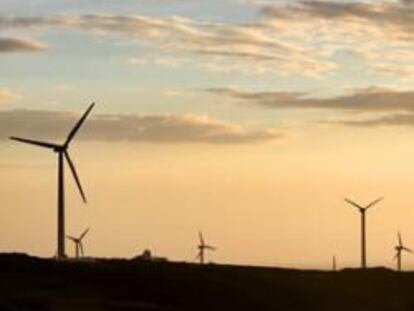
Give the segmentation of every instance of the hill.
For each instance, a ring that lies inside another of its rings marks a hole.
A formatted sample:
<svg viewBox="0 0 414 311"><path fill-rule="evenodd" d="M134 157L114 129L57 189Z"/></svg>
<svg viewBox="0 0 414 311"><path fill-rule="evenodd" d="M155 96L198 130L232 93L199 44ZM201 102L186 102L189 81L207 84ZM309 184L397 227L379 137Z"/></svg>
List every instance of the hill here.
<svg viewBox="0 0 414 311"><path fill-rule="evenodd" d="M349 269L338 272L309 271L272 268L213 265L200 266L195 264L163 262L146 262L133 260L101 259L91 262L57 262L53 260L36 258L21 254L2 254L0 258L0 310L10 311L25 310L81 310L151 311L210 310L281 310L285 311L324 310L336 311L347 310L359 311L414 310L414 273L399 273L382 268L368 269L364 271L356 269Z"/></svg>

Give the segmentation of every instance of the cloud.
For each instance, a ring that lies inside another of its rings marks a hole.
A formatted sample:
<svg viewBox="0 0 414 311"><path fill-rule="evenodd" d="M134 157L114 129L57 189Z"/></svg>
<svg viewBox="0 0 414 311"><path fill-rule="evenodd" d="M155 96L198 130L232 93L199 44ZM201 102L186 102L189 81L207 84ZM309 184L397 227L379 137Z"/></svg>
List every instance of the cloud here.
<svg viewBox="0 0 414 311"><path fill-rule="evenodd" d="M0 16L0 30L41 27L49 28L76 29L95 35L120 38L137 42L157 49L152 59L143 60L139 57L130 58L130 63L141 64L152 63L158 66L193 66L198 69L227 73L234 72L249 74L258 74L269 73L281 75L300 75L312 77L322 77L326 74L349 64L349 56L354 66L361 70L365 69L373 74L390 75L397 77L411 78L414 74L414 66L406 66L414 61L414 6L413 1L404 0L363 1L304 0L300 1L269 1L251 7L259 10L258 19L253 21L226 23L199 21L178 16L166 17L142 16L138 15L96 14L18 17Z"/></svg>
<svg viewBox="0 0 414 311"><path fill-rule="evenodd" d="M41 51L45 49L45 46L40 43L33 41L33 40L17 38L0 38L0 53L26 52L36 52Z"/></svg>
<svg viewBox="0 0 414 311"><path fill-rule="evenodd" d="M173 57L169 56L170 57L154 56L151 55L149 56L133 57L128 59L127 61L129 64L136 65L147 65L151 66L155 65L165 67L170 67L174 68L180 66L185 63L189 63L189 60L182 58Z"/></svg>
<svg viewBox="0 0 414 311"><path fill-rule="evenodd" d="M414 126L414 114L391 114L393 115L384 116L377 118L373 118L361 120L342 120L338 121L326 122L325 123L345 125L347 126L360 127L372 128L373 127L388 127L403 126L407 126L411 127Z"/></svg>
<svg viewBox="0 0 414 311"><path fill-rule="evenodd" d="M381 127L414 126L414 90L398 90L389 88L377 87L369 87L371 88L358 89L348 94L334 97L323 98L321 97L312 97L311 94L304 92L283 92L279 91L267 92L248 92L233 88L213 88L202 90L215 95L228 97L234 100L236 104L240 105L265 108L269 109L316 110L339 111L344 113L344 119L318 121L319 124L339 125L370 128Z"/></svg>
<svg viewBox="0 0 414 311"><path fill-rule="evenodd" d="M4 103L8 103L13 101L19 99L21 96L12 90L7 88L0 88L0 104Z"/></svg>
<svg viewBox="0 0 414 311"><path fill-rule="evenodd" d="M387 1L357 2L347 2L343 1L339 2L331 1L314 1L294 1L293 4L281 6L279 5L265 5L262 10L263 14L268 17L273 18L289 19L293 17L311 18L315 19L334 20L346 19L360 22L367 21L374 25L384 27L384 31L390 30L386 27L391 27L403 32L411 32L414 25L412 15L414 9L411 5L411 1Z"/></svg>
<svg viewBox="0 0 414 311"><path fill-rule="evenodd" d="M85 14L81 15L46 17L0 17L0 30L5 30L11 28L58 27L72 29L79 29L96 35L119 36L157 47L162 52L174 53L179 56L183 54L188 58L188 54L196 55L213 66L205 66L205 69L230 66L233 71L239 67L243 68L242 72L275 72L283 74L292 74L317 75L335 68L334 64L320 57L312 51L303 49L281 38L267 28L255 23L228 24L208 22L201 22L181 17L157 17L104 14Z"/></svg>
<svg viewBox="0 0 414 311"><path fill-rule="evenodd" d="M203 116L187 115L95 115L90 118L79 135L80 139L108 142L122 141L156 143L194 143L217 144L246 144L270 141L282 138L283 134L269 130L249 131L236 125L211 119ZM36 139L61 139L65 137L77 118L74 114L66 112L23 110L0 111L0 139L7 139L10 135L29 137Z"/></svg>
<svg viewBox="0 0 414 311"><path fill-rule="evenodd" d="M374 87L358 89L349 94L333 97L326 98L318 97L312 97L311 94L303 92L281 92L277 91L271 92L249 92L236 89L226 88L211 88L203 91L220 96L225 96L234 99L239 104L244 105L276 109L314 109L337 110L356 112L414 112L414 90L396 90L388 88Z"/></svg>
<svg viewBox="0 0 414 311"><path fill-rule="evenodd" d="M216 95L228 97L234 100L236 104L241 105L271 109L290 109L294 110L305 109L339 111L344 113L348 112L347 119L318 121L319 124L342 125L356 127L364 127L368 128L379 127L414 126L414 90L398 90L389 88L375 87L360 89L355 90L349 94L326 98L318 97L312 97L311 94L304 92L282 92L278 91L268 92L247 92L232 88L211 88L203 91Z"/></svg>
<svg viewBox="0 0 414 311"><path fill-rule="evenodd" d="M268 4L263 6L261 10L268 26L290 34L298 39L312 38L312 42L320 47L324 52L333 55L342 51L353 51L355 56L359 57L359 61L375 74L392 75L398 77L412 77L414 73L414 68L407 69L407 65L413 61L414 35L414 2L407 0L359 1L312 1L290 1L286 4Z"/></svg>

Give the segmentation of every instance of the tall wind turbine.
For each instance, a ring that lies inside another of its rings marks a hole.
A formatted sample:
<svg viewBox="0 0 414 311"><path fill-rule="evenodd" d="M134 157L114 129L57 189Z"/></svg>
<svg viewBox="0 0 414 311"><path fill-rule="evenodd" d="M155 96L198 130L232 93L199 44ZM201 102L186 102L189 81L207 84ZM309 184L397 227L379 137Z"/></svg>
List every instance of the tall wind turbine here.
<svg viewBox="0 0 414 311"><path fill-rule="evenodd" d="M337 262L335 254L332 258L332 269L335 273L337 270Z"/></svg>
<svg viewBox="0 0 414 311"><path fill-rule="evenodd" d="M83 258L84 254L84 250L82 241L83 239L86 235L89 232L90 228L87 228L79 237L67 236L67 238L74 242L75 246L75 258L78 259L79 259L81 255Z"/></svg>
<svg viewBox="0 0 414 311"><path fill-rule="evenodd" d="M86 197L83 190L75 167L69 155L68 151L69 145L77 133L83 123L91 111L95 104L92 103L70 132L63 144L58 144L22 138L16 137L10 137L10 139L24 143L46 148L53 150L58 155L58 209L57 232L57 259L60 260L66 258L65 249L65 211L64 188L64 161L66 161L74 178L84 203L86 203Z"/></svg>
<svg viewBox="0 0 414 311"><path fill-rule="evenodd" d="M361 266L364 270L366 267L366 211L373 206L382 200L384 199L381 197L372 202L364 207L358 204L347 198L345 198L345 201L355 207L360 211L361 215Z"/></svg>
<svg viewBox="0 0 414 311"><path fill-rule="evenodd" d="M203 237L201 230L199 233L199 237L200 243L198 246L199 251L197 257L200 261L200 264L204 264L205 256L205 250L209 250L214 251L216 250L216 248L212 246L206 244Z"/></svg>
<svg viewBox="0 0 414 311"><path fill-rule="evenodd" d="M402 269L402 252L405 251L406 251L410 253L414 252L410 249L404 246L400 232L398 232L398 244L399 245L395 246L396 254L394 258L397 259L397 267L398 271L401 271Z"/></svg>

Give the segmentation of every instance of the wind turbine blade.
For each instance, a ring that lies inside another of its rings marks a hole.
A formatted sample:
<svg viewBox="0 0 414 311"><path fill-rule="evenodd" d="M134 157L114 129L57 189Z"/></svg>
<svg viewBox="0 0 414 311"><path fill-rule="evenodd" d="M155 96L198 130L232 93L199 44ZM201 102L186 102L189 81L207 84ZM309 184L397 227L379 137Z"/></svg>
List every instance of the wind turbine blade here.
<svg viewBox="0 0 414 311"><path fill-rule="evenodd" d="M88 108L83 115L75 125L69 134L64 145L67 146L69 146L68 145L74 137L85 120L91 111L95 104L96 103L92 103Z"/></svg>
<svg viewBox="0 0 414 311"><path fill-rule="evenodd" d="M76 243L76 239L77 240L75 237L69 236L67 234L66 238L71 240Z"/></svg>
<svg viewBox="0 0 414 311"><path fill-rule="evenodd" d="M408 252L412 253L413 251L410 249L406 247L403 247L402 249Z"/></svg>
<svg viewBox="0 0 414 311"><path fill-rule="evenodd" d="M214 251L218 249L217 248L212 246L206 245L205 244L204 248L207 249Z"/></svg>
<svg viewBox="0 0 414 311"><path fill-rule="evenodd" d="M34 145L51 149L55 149L56 148L60 146L56 144L39 141L28 139L17 137L12 136L10 139L13 140L20 142Z"/></svg>
<svg viewBox="0 0 414 311"><path fill-rule="evenodd" d="M205 244L204 239L201 231L199 231L199 237L200 243L203 247Z"/></svg>
<svg viewBox="0 0 414 311"><path fill-rule="evenodd" d="M399 246L403 246L402 238L400 232L398 232L398 240Z"/></svg>
<svg viewBox="0 0 414 311"><path fill-rule="evenodd" d="M86 197L84 193L83 189L81 185L80 180L76 171L76 169L67 151L65 151L64 154L67 161L69 165L71 171L76 183L84 203L87 203Z"/></svg>
<svg viewBox="0 0 414 311"><path fill-rule="evenodd" d="M367 205L365 208L366 209L370 208L384 199L383 198L382 196L381 198L379 198Z"/></svg>
<svg viewBox="0 0 414 311"><path fill-rule="evenodd" d="M343 199L348 203L361 210L362 209L364 208L351 200L347 198Z"/></svg>
<svg viewBox="0 0 414 311"><path fill-rule="evenodd" d="M79 238L79 240L81 240L85 237L88 232L89 232L90 228L87 228L81 235Z"/></svg>

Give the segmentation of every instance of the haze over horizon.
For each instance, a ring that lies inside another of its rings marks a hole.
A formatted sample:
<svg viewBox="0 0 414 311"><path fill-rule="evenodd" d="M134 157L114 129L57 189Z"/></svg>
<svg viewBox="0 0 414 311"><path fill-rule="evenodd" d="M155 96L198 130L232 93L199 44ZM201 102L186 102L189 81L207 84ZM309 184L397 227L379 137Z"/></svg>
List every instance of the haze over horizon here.
<svg viewBox="0 0 414 311"><path fill-rule="evenodd" d="M413 212L414 160L414 47L413 28L414 0L368 1L328 1L182 0L126 0L122 1L36 0L24 5L13 0L2 0L0 4L0 65L4 74L0 78L0 206L0 252L18 251L41 256L53 256L56 246L56 158L49 152L8 141L10 135L61 142L78 117L91 102L98 103L71 150L90 204L84 207L72 181L67 178L66 233L76 235L91 226L91 230L85 241L85 255L113 257L133 257L149 247L155 254L174 260L195 261L199 229L218 250L206 258L218 263L270 265L303 268L330 268L332 255L337 255L338 268L360 266L359 213L344 202L344 196L366 205L381 195L386 199L368 212L368 266L382 265L395 268L394 248L399 229L407 246L414 248ZM407 254L403 260L404 269L414 269L414 257ZM73 256L73 245L67 243L66 252Z"/></svg>

